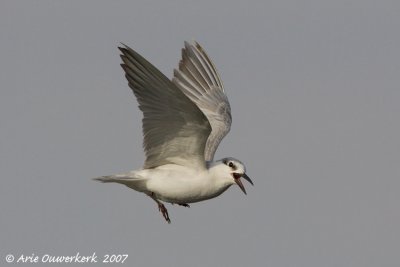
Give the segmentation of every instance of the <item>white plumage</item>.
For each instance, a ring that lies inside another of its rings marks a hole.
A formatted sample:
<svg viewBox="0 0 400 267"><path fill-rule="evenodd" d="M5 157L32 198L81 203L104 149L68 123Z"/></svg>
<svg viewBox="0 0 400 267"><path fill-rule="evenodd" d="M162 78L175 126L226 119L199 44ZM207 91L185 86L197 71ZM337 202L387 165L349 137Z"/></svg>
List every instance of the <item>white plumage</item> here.
<svg viewBox="0 0 400 267"><path fill-rule="evenodd" d="M232 121L230 107L222 82L214 65L200 45L196 41L192 44L185 42L185 47L182 51L182 59L178 68L174 72L174 77L171 81L149 62L128 46L120 47L123 68L130 87L138 100L139 106L143 113L143 132L144 140L143 144L146 155L146 159L142 169L123 174L104 176L94 179L104 182L114 182L123 184L135 190L146 194L156 201L165 219L170 222L167 210L161 201L187 206L191 203L208 199L218 196L236 182L245 194L246 192L240 178L242 177L253 184L251 180L245 173L245 167L239 160L228 158L213 162L215 152L223 137L229 132Z"/></svg>

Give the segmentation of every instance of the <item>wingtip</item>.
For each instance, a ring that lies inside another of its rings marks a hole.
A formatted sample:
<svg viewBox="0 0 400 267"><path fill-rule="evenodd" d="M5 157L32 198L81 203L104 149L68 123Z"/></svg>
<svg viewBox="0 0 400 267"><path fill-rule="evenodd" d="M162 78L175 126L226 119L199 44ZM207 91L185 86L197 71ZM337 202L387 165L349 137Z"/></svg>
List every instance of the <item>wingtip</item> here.
<svg viewBox="0 0 400 267"><path fill-rule="evenodd" d="M189 41L184 41L184 45L186 49L192 49L197 47L198 43L195 39L193 39Z"/></svg>
<svg viewBox="0 0 400 267"><path fill-rule="evenodd" d="M123 50L127 48L128 46L121 42L120 42L118 46L117 47L123 54Z"/></svg>
<svg viewBox="0 0 400 267"><path fill-rule="evenodd" d="M184 41L184 47L182 49L182 55L184 55L186 53L188 53L185 51L190 50L190 43L188 41Z"/></svg>
<svg viewBox="0 0 400 267"><path fill-rule="evenodd" d="M120 45L126 47L124 48L128 47L125 43L121 42L120 41Z"/></svg>
<svg viewBox="0 0 400 267"><path fill-rule="evenodd" d="M125 47L118 47L118 48L122 54L120 55L121 57L126 55L128 53L128 49Z"/></svg>
<svg viewBox="0 0 400 267"><path fill-rule="evenodd" d="M121 42L120 44L123 46L118 46L118 48L121 52L124 55L133 54L137 54L134 50L127 45Z"/></svg>

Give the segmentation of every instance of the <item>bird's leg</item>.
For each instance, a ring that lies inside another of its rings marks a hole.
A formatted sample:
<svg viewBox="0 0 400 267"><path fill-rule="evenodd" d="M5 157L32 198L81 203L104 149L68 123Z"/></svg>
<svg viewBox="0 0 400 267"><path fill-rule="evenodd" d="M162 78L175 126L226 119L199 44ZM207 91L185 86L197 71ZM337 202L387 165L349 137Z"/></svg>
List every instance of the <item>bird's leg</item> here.
<svg viewBox="0 0 400 267"><path fill-rule="evenodd" d="M190 208L190 205L186 203L179 204L178 202L178 205L183 206L189 208Z"/></svg>
<svg viewBox="0 0 400 267"><path fill-rule="evenodd" d="M166 208L163 203L162 203L156 199L153 192L149 193L151 194L146 194L150 197L158 204L158 208L159 210L162 214L165 220L169 223L171 223L171 220L170 220L168 212Z"/></svg>
<svg viewBox="0 0 400 267"><path fill-rule="evenodd" d="M159 210L162 214L165 220L169 223L171 223L171 220L170 220L168 212L165 206L160 202L158 202L158 206Z"/></svg>

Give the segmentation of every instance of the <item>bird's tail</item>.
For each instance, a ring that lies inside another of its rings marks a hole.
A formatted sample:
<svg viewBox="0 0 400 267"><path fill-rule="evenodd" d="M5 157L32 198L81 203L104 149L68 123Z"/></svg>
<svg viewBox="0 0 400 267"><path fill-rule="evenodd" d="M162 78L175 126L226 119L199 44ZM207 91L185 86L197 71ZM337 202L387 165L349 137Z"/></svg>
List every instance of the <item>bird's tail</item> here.
<svg viewBox="0 0 400 267"><path fill-rule="evenodd" d="M104 176L93 178L93 180L99 181L103 183L117 182L118 178L112 175L107 175L109 176Z"/></svg>
<svg viewBox="0 0 400 267"><path fill-rule="evenodd" d="M104 183L117 183L125 185L137 191L143 192L146 188L146 183L147 179L140 177L138 177L133 173L129 174L110 175L94 178L92 179Z"/></svg>

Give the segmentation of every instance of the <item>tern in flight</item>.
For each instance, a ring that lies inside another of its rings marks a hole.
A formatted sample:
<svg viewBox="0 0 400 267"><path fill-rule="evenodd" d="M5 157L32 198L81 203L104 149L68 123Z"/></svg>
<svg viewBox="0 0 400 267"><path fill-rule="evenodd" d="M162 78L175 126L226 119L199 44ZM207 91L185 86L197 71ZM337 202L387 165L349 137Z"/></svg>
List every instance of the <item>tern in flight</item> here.
<svg viewBox="0 0 400 267"><path fill-rule="evenodd" d="M137 99L140 109L143 113L142 123L144 140L143 145L146 157L144 165L142 169L121 174L98 177L93 179L107 183L112 182L122 184L137 191L144 193L155 201L165 220L170 223L168 212L162 201L187 207L192 203L210 199L218 196L228 189L231 185L236 184L246 194L241 178L246 180L253 185L252 180L247 176L244 164L236 159L229 157L214 161L214 154L223 137L229 132L232 120L230 105L221 80L214 65L202 47L196 42L191 43L185 42L185 46L182 50L182 58L179 64L179 68L174 70L174 78L170 80L144 58L128 46L120 47L123 69L129 85Z"/></svg>

